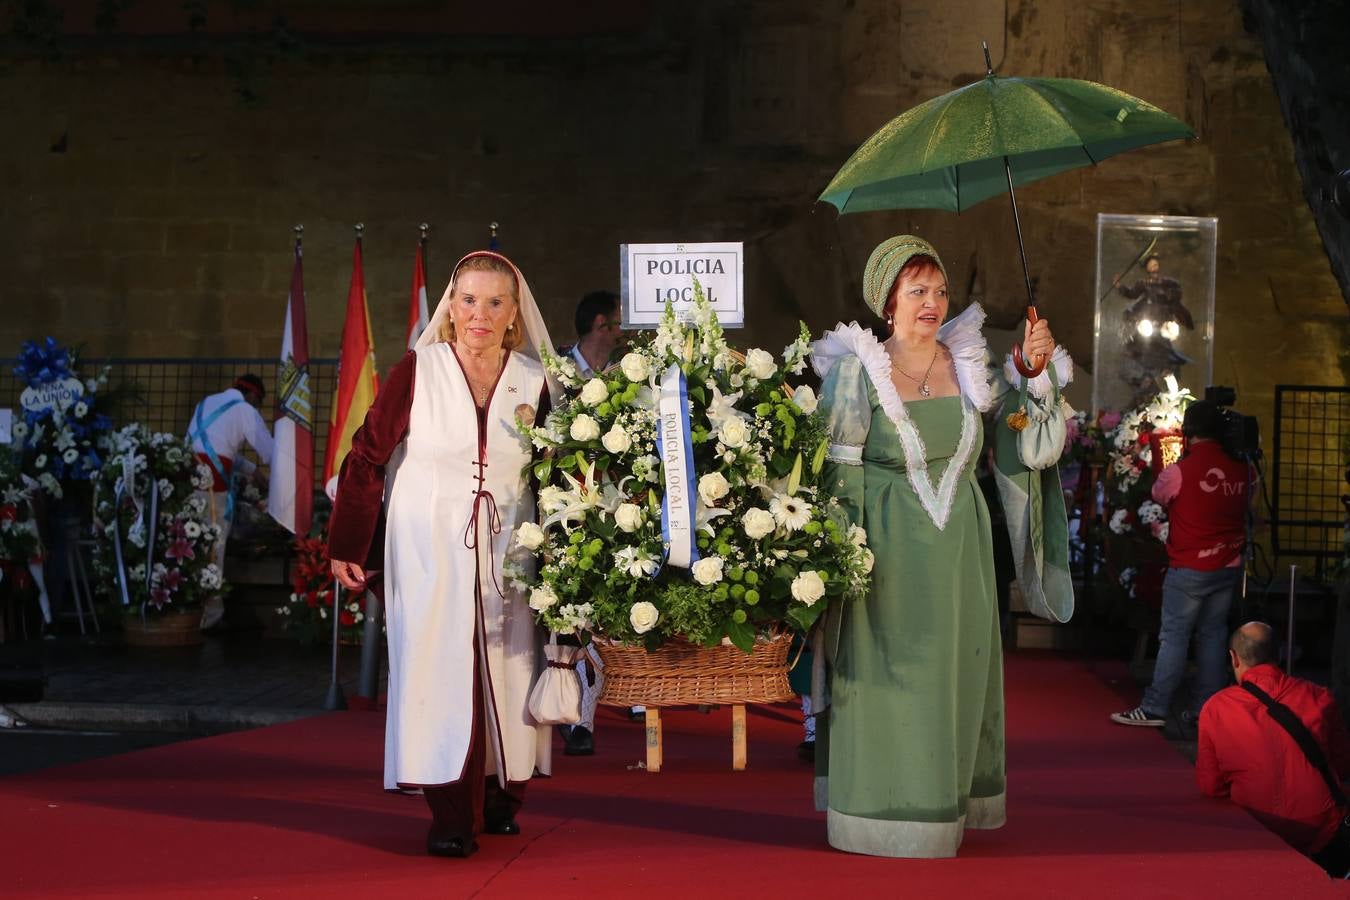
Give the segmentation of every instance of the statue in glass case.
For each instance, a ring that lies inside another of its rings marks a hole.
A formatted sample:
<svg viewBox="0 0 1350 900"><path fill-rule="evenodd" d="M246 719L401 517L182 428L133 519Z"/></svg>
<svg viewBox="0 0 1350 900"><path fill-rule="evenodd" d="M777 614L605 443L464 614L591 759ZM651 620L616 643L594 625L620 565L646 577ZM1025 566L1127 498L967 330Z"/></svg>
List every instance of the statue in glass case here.
<svg viewBox="0 0 1350 900"><path fill-rule="evenodd" d="M1193 361L1174 347L1173 342L1181 333L1181 329L1195 330L1194 319L1182 301L1182 288L1178 280L1161 274L1161 258L1156 254L1150 254L1145 261L1145 277L1128 286L1120 283L1126 272L1114 277L1112 284L1121 295L1133 301L1122 313L1127 337L1125 349L1129 362L1120 374L1135 394L1131 406L1146 402L1163 389L1164 380L1168 375L1179 376L1181 367Z"/></svg>

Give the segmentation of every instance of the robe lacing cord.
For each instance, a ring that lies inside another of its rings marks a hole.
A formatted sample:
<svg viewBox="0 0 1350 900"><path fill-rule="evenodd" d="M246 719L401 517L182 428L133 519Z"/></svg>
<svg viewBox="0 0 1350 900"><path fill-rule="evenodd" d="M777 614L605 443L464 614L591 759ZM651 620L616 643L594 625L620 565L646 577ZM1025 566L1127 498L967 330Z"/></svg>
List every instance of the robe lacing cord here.
<svg viewBox="0 0 1350 900"><path fill-rule="evenodd" d="M472 461L479 468L475 476L479 486L471 490L474 495L472 512L464 534L464 546L473 551L478 559L478 530L481 516L486 509L488 531L493 537L501 533L501 519L494 495L483 486L485 479L484 473L487 463L479 459ZM494 556L489 542L488 554L490 579L499 596L505 597L497 578Z"/></svg>

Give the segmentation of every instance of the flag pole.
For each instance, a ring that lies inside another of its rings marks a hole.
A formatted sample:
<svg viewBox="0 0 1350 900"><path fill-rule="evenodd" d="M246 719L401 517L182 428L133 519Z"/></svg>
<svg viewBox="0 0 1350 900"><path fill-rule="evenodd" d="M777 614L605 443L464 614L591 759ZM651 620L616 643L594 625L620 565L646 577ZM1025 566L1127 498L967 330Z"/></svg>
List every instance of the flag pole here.
<svg viewBox="0 0 1350 900"><path fill-rule="evenodd" d="M498 237L499 223L493 220L489 225L490 236L488 248L491 251L499 251L500 247L500 243Z"/></svg>
<svg viewBox="0 0 1350 900"><path fill-rule="evenodd" d="M338 676L339 644L340 599L341 586L339 581L335 578L333 584L333 622L331 656L331 678L327 694L322 708L328 711L344 710L348 707Z"/></svg>

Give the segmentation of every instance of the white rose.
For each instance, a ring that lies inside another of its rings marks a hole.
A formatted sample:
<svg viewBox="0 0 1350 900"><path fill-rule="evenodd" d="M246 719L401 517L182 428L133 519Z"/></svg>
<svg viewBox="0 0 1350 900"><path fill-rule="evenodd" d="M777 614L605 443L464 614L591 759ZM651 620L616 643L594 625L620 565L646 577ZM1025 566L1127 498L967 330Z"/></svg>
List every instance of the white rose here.
<svg viewBox="0 0 1350 900"><path fill-rule="evenodd" d="M588 406L596 406L608 398L609 392L603 380L599 378L591 378L583 387L580 393L580 400Z"/></svg>
<svg viewBox="0 0 1350 900"><path fill-rule="evenodd" d="M758 379L763 380L772 377L777 368L773 356L765 350L756 348L747 352L745 367L749 374Z"/></svg>
<svg viewBox="0 0 1350 900"><path fill-rule="evenodd" d="M619 424L615 423L602 439L602 444L607 451L614 454L621 454L629 449L631 445L631 439L627 433Z"/></svg>
<svg viewBox="0 0 1350 900"><path fill-rule="evenodd" d="M545 542L545 531L535 522L524 522L515 530L515 539L518 545L532 552L538 549Z"/></svg>
<svg viewBox="0 0 1350 900"><path fill-rule="evenodd" d="M738 417L733 416L725 420L719 429L718 438L727 448L738 448L744 445L748 436L748 428L745 422Z"/></svg>
<svg viewBox="0 0 1350 900"><path fill-rule="evenodd" d="M863 547L861 550L862 558L861 562L863 574L870 574L874 566L875 558L874 554L869 548Z"/></svg>
<svg viewBox="0 0 1350 900"><path fill-rule="evenodd" d="M578 441L592 441L600 436L600 428L595 419L586 414L580 414L572 423L569 430L571 438Z"/></svg>
<svg viewBox="0 0 1350 900"><path fill-rule="evenodd" d="M758 540L772 533L776 527L776 521L770 512L761 508L751 508L742 515L742 525L747 537L753 540Z"/></svg>
<svg viewBox="0 0 1350 900"><path fill-rule="evenodd" d="M646 357L636 352L630 352L625 355L620 362L620 366L623 373L630 381L641 383L646 381L650 373L650 364Z"/></svg>
<svg viewBox="0 0 1350 900"><path fill-rule="evenodd" d="M723 576L723 561L721 557L715 556L709 556L701 559L694 563L691 570L695 581L702 585L710 585L721 581Z"/></svg>
<svg viewBox="0 0 1350 900"><path fill-rule="evenodd" d="M716 500L720 499L728 494L730 486L726 478L720 473L714 472L702 476L699 481L697 489L700 497L706 506L712 507Z"/></svg>
<svg viewBox="0 0 1350 900"><path fill-rule="evenodd" d="M793 581L791 585L791 595L808 606L814 605L825 593L825 584L819 573L813 570L808 570L800 573Z"/></svg>
<svg viewBox="0 0 1350 900"><path fill-rule="evenodd" d="M805 385L795 389L792 400L804 413L809 414L813 413L817 409L818 403L818 399L810 385Z"/></svg>
<svg viewBox="0 0 1350 900"><path fill-rule="evenodd" d="M528 605L534 610L539 611L543 611L548 609L558 602L558 598L551 588L547 585L542 585L532 589Z"/></svg>
<svg viewBox="0 0 1350 900"><path fill-rule="evenodd" d="M622 503L616 509L614 515L617 526L626 533L632 533L640 527L643 512L639 506L629 503Z"/></svg>
<svg viewBox="0 0 1350 900"><path fill-rule="evenodd" d="M539 507L546 513L550 514L558 511L567 505L562 489L555 485L547 485L540 489L537 499Z"/></svg>
<svg viewBox="0 0 1350 900"><path fill-rule="evenodd" d="M659 613L657 609L651 602L642 601L634 604L630 609L630 622L636 634L643 634L651 630L659 620Z"/></svg>

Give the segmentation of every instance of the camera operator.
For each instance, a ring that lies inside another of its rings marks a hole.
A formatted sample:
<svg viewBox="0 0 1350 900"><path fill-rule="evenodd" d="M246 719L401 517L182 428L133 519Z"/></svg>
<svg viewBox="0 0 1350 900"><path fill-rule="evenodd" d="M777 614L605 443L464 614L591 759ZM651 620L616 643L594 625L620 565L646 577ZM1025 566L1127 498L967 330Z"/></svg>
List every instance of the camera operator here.
<svg viewBox="0 0 1350 900"><path fill-rule="evenodd" d="M1162 469L1151 490L1154 501L1168 508L1169 525L1166 543L1169 565L1164 582L1158 652L1153 678L1138 707L1110 716L1118 724L1151 727L1163 727L1186 668L1188 644L1195 633L1197 670L1193 706L1183 713L1183 720L1194 721L1205 701L1224 686L1228 676L1226 664L1227 616L1243 570L1250 478L1248 465L1228 453L1222 442L1227 425L1224 411L1216 402L1195 401L1185 411L1182 428L1186 448L1179 461Z"/></svg>

